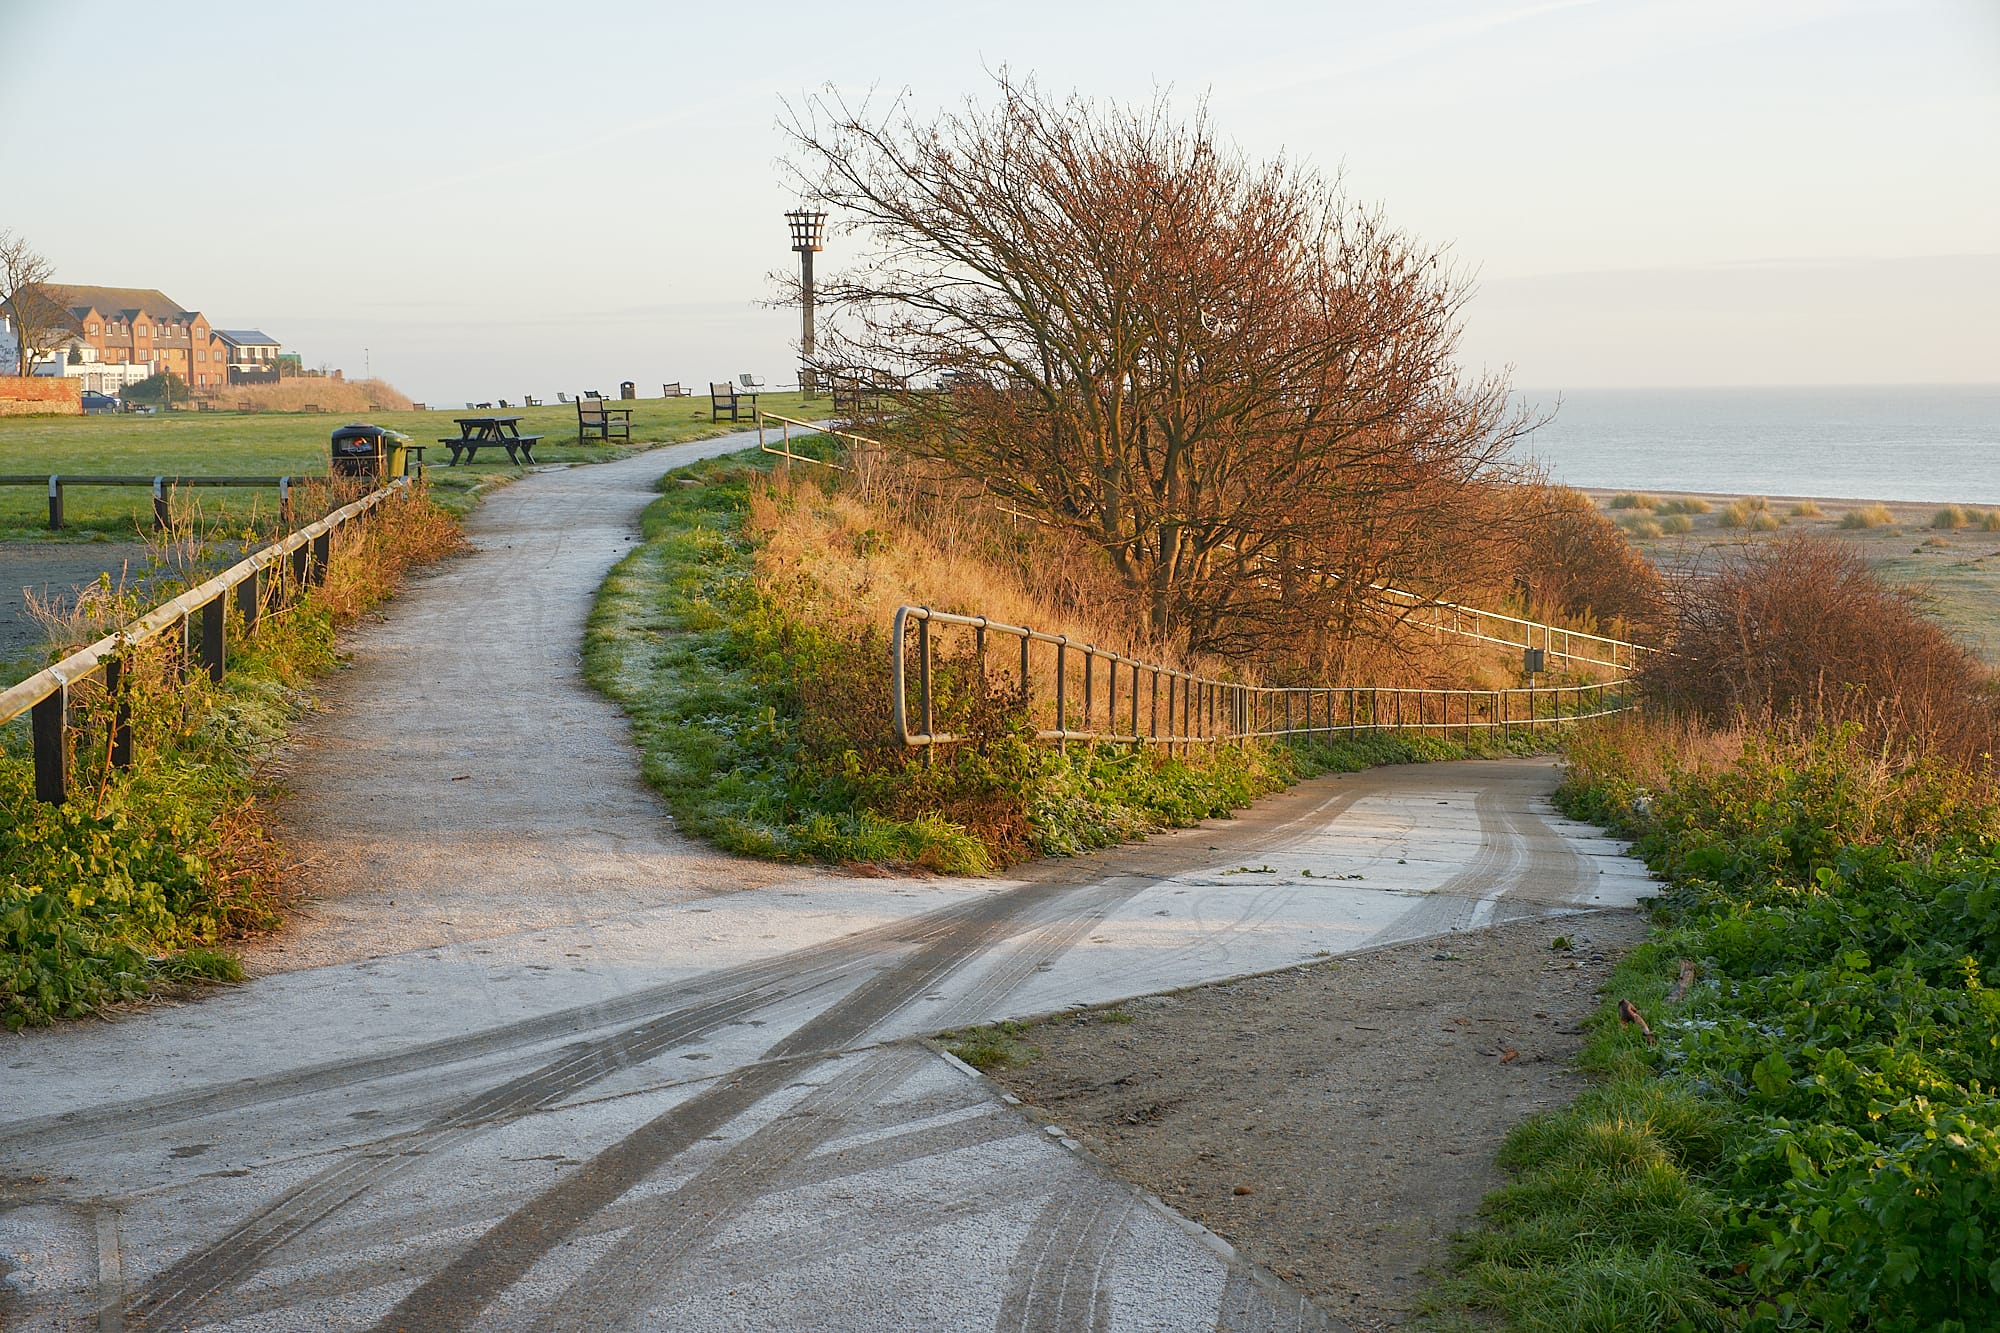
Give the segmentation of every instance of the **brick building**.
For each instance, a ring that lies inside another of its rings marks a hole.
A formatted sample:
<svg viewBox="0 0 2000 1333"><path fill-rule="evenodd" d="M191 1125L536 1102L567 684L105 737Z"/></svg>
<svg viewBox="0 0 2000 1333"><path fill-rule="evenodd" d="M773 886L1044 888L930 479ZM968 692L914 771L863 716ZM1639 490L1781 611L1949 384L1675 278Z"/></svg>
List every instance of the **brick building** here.
<svg viewBox="0 0 2000 1333"><path fill-rule="evenodd" d="M197 393L231 383L229 370L242 348L235 338L215 329L201 312L187 310L157 290L67 285L62 288L75 328L70 344L95 350L95 360L116 365L140 365L152 373L173 372ZM266 370L261 354L256 362L246 361L246 369ZM277 344L258 333L259 342L269 344L269 355L276 356Z"/></svg>

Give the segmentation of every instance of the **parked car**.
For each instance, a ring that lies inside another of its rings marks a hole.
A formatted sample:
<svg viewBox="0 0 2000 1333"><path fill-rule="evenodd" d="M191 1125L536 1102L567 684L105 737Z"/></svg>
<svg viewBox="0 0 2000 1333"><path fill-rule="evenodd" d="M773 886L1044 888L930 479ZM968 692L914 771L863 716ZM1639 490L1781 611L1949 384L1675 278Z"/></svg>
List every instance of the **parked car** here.
<svg viewBox="0 0 2000 1333"><path fill-rule="evenodd" d="M94 391L84 391L81 396L82 409L87 414L106 414L115 413L121 410L120 400L115 397Z"/></svg>

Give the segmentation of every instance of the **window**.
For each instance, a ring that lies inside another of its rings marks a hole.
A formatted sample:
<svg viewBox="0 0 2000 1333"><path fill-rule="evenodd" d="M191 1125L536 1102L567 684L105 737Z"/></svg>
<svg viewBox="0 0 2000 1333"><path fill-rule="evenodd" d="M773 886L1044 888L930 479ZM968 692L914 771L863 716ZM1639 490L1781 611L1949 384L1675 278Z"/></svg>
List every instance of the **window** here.
<svg viewBox="0 0 2000 1333"><path fill-rule="evenodd" d="M86 325L86 334L92 336L98 335L98 326L94 323L90 323Z"/></svg>
<svg viewBox="0 0 2000 1333"><path fill-rule="evenodd" d="M196 350L196 361L206 362L207 358L207 354L205 350Z"/></svg>

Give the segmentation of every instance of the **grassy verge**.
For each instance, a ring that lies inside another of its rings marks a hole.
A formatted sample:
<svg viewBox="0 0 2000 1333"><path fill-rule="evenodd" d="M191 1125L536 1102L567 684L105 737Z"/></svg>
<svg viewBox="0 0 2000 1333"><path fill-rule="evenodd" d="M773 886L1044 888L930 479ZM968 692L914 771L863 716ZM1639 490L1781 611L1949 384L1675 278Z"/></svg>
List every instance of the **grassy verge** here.
<svg viewBox="0 0 2000 1333"><path fill-rule="evenodd" d="M331 431L351 418L325 414L215 412L132 416L0 417L0 473L282 475L325 473ZM691 399L632 399L632 444L577 444L576 408L568 404L507 410L522 417L521 432L545 437L536 454L546 462L603 461L647 444L683 442L754 427L754 422L712 422L706 395ZM130 534L150 523L150 495L146 490L73 488L66 493L66 533L51 534L46 531L46 493L33 487L0 487L0 538L88 540L94 534ZM443 452L436 439L458 434L451 409L418 412L378 411L357 418L403 432L432 450L433 464ZM477 464L455 469L434 466L430 477L440 499L497 477L521 475L499 455L487 450ZM215 521L239 522L252 511L268 512L276 497L246 490L202 491L203 512ZM825 399L808 405L797 393L761 395L760 406L795 418L826 409Z"/></svg>
<svg viewBox="0 0 2000 1333"><path fill-rule="evenodd" d="M335 665L334 631L391 591L406 568L457 546L458 525L424 495L387 501L358 531L342 529L327 582L296 603L262 618L253 637L232 626L225 684L214 685L199 671L182 680L160 647L140 650L129 668L135 764L122 773L108 764L108 704L100 692L76 691L72 799L59 808L36 801L24 726L0 728L0 1018L9 1028L87 1014L108 1004L141 997L163 982L235 979L241 967L223 946L231 937L276 921L282 853L270 838L257 768L304 704L311 678ZM104 618L121 623L147 608L114 602L95 608ZM172 596L172 586L154 585L148 598ZM78 625L86 641L101 630Z"/></svg>
<svg viewBox="0 0 2000 1333"><path fill-rule="evenodd" d="M632 716L647 779L663 794L680 828L735 852L782 859L914 865L951 873L978 873L1028 856L1073 853L1226 814L1306 774L1473 753L1464 746L1420 738L1367 737L1310 747L1225 746L1178 755L1123 746L1072 746L1066 753L1023 739L1018 708L989 697L963 704L987 742L940 752L930 766L889 739L884 633L827 626L810 614L819 591L793 581L765 586L746 527L752 485L770 459L738 454L671 473L644 519L644 543L614 570L601 591L584 639L587 676ZM952 663L940 663L941 689L950 689Z"/></svg>
<svg viewBox="0 0 2000 1333"><path fill-rule="evenodd" d="M1719 764L1659 763L1657 735L1613 727L1574 746L1565 807L1624 832L1667 884L1652 939L1621 966L1584 1058L1603 1080L1568 1110L1529 1121L1510 1137L1503 1159L1516 1179L1488 1201L1484 1226L1467 1241L1447 1309L1495 1316L1517 1329L1963 1330L2000 1328L2000 995L1986 986L2000 959L2000 809L1990 783L1943 765L1889 759L1845 731L1759 737ZM1628 999L1650 1020L1657 1046L1617 1018L1615 1000Z"/></svg>

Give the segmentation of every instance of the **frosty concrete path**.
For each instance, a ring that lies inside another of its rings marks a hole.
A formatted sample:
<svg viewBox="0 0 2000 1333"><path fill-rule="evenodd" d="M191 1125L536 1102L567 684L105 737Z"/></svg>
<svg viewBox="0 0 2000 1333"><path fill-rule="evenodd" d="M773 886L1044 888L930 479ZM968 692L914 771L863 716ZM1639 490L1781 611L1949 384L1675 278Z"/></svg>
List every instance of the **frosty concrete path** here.
<svg viewBox="0 0 2000 1333"><path fill-rule="evenodd" d="M1310 783L1230 820L1092 857L1038 864L1005 881L855 879L737 863L678 841L641 786L617 716L580 687L573 651L590 590L625 544L652 477L693 448L532 477L492 497L473 526L480 552L418 585L355 648L357 669L292 781L317 809L328 900L287 960L316 959L200 1003L7 1039L0 1093L0 1319L8 1328L809 1329L1271 1329L1334 1327L1300 1297L1042 1131L967 1071L904 1039L943 1028L1208 980L1515 915L1629 903L1647 882L1615 846L1549 812L1544 763L1430 765ZM501 617L502 587L528 610Z"/></svg>

